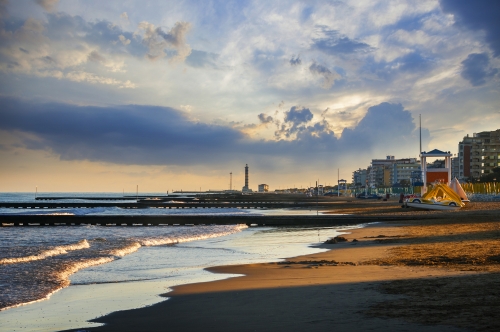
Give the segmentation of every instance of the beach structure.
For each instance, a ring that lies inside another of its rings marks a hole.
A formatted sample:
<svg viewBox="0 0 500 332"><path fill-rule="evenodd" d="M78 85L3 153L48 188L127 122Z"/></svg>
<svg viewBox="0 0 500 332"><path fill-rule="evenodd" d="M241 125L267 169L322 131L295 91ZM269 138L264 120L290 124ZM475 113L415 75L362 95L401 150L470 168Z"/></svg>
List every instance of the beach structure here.
<svg viewBox="0 0 500 332"><path fill-rule="evenodd" d="M452 155L449 151L445 152L440 150L435 149L428 152L422 151L420 155L421 159L422 181L424 185L423 188L423 193L427 192L426 191L426 185L431 183L438 182L448 184L451 182L451 159ZM434 168L429 168L427 162L427 158L444 158L444 167Z"/></svg>

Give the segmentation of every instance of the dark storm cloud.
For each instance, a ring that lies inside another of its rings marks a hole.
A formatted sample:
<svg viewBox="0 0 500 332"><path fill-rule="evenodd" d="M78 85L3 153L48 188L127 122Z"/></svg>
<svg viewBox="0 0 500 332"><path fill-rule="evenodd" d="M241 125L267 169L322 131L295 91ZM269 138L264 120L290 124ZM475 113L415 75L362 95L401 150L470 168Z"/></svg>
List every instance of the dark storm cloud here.
<svg viewBox="0 0 500 332"><path fill-rule="evenodd" d="M500 56L500 1L482 0L469 1L467 0L440 0L441 7L444 12L453 14L458 25L474 30L483 30L486 34L486 41L490 46L494 53L495 57Z"/></svg>
<svg viewBox="0 0 500 332"><path fill-rule="evenodd" d="M288 140L252 140L234 128L190 121L183 113L171 108L135 105L100 107L52 103L38 103L10 98L0 98L2 109L0 113L0 129L18 137L26 149L52 151L65 160L87 160L120 164L161 165L221 165L232 161L249 160L259 161L264 157L276 167L286 167L292 160L298 165L307 165L312 158L321 158L326 161L354 152L370 151L378 146L388 149L392 146L402 146L415 127L409 112L404 110L402 106L385 103L370 108L364 119L353 129L345 129L341 139L336 138L327 120L315 121L310 109L295 106L285 113L285 129ZM270 117L260 114L259 119L264 122L272 121Z"/></svg>
<svg viewBox="0 0 500 332"><path fill-rule="evenodd" d="M406 140L411 140L411 134L416 128L410 112L404 109L401 104L393 104L385 102L369 108L364 118L359 122L357 126L352 129L347 128L343 131L341 139L343 143L355 146L370 145L374 144L373 140L377 140L379 145L404 144Z"/></svg>
<svg viewBox="0 0 500 332"><path fill-rule="evenodd" d="M498 70L490 67L490 61L488 55L485 53L477 54L479 53L468 54L470 55L462 62L462 69L461 76L465 79L469 81L473 86L479 86L485 84L486 82L497 74Z"/></svg>
<svg viewBox="0 0 500 332"><path fill-rule="evenodd" d="M231 146L244 136L239 132L227 127L191 122L179 111L166 107L141 106L133 105L110 107L84 107L65 104L36 104L13 99L2 98L0 102L3 106L0 116L0 128L6 130L17 130L35 135L39 139L27 142L30 148L50 149L66 160L80 160L105 161L126 164L191 164L200 158L208 163L213 159L220 158L225 152L234 152Z"/></svg>
<svg viewBox="0 0 500 332"><path fill-rule="evenodd" d="M327 54L332 55L338 55L351 54L359 52L368 52L372 50L371 46L365 43L356 41L349 38L345 36L341 36L338 32L334 30L330 30L324 27L320 27L320 29L325 36L326 37L315 39L313 41L313 48L321 51Z"/></svg>

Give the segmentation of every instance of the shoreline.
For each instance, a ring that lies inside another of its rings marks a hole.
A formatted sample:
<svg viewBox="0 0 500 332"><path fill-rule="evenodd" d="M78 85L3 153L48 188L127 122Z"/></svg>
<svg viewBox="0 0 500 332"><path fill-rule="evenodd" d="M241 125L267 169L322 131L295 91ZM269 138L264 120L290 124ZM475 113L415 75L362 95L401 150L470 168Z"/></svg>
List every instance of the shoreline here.
<svg viewBox="0 0 500 332"><path fill-rule="evenodd" d="M203 270L204 267L231 264L278 261L282 257L286 257L325 250L310 247L310 243L317 242L318 229L298 228L251 227L228 237L220 237L183 243L179 246L157 247L143 247L139 254L128 255L110 264L101 265L89 271L83 270L75 275L76 279L71 278L71 286L55 294L51 299L19 308L12 308L5 312L3 326L11 330L37 330L43 326L49 330L96 326L85 322L94 318L119 310L139 308L148 303L164 300L159 294L165 293L170 287L181 284L213 280L230 277L228 275L214 274ZM162 281L135 281L131 284L118 283L86 284L95 274L104 280L113 280L115 272L125 271L130 268L130 276L163 276ZM328 227L321 230L321 239L337 235L337 227ZM140 267L151 267L150 271ZM143 290L146 294L140 294L139 289ZM113 228L108 228L108 232L113 232ZM154 228L149 228L150 231L156 232ZM76 303L75 298L80 299Z"/></svg>
<svg viewBox="0 0 500 332"><path fill-rule="evenodd" d="M394 280L468 276L475 272L465 271L450 271L438 268L367 265L359 264L385 255L386 251L396 245L375 243L369 239L382 235L385 239L400 235L401 226L380 223L362 228L350 230L343 236L351 241L355 238L359 241L320 246L331 250L320 253L299 256L287 259L286 263L265 263L211 267L206 270L215 273L239 274L244 276L215 281L175 286L172 291L161 295L169 299L149 307L118 312L92 320L106 325L85 329L89 331L131 331L143 329L158 331L169 325L169 330L190 331L202 330L215 331L232 331L236 325L239 330L321 330L334 326L340 331L353 329L353 324L357 324L357 329L379 328L389 330L432 331L464 331L459 328L448 326L425 326L396 319L389 322L385 319L365 317L360 311L367 310L375 303L395 299L392 295L379 293L373 286ZM355 265L327 266L303 261L331 261L350 262ZM329 300L331 294L336 301ZM331 308L322 302L330 303Z"/></svg>
<svg viewBox="0 0 500 332"><path fill-rule="evenodd" d="M174 286L172 293L156 292L170 299L148 307L115 312L89 321L108 324L99 327L72 328L67 331L135 331L140 330L163 331L165 326L174 331L197 330L221 331L244 330L305 330L320 331L333 328L342 331L368 329L422 331L462 331L476 328L472 321L481 323L482 330L497 331L487 325L492 316L500 323L500 313L487 311L499 307L499 298L486 293L500 294L500 274L479 272L500 272L500 213L500 202L473 202L459 212L441 213L434 220L424 211L398 208L397 204L387 204L381 202L344 210L344 212L373 217L391 216L387 222L369 225L365 228L345 230L350 233L342 236L359 241L333 244L320 244L317 248L334 250L289 258L285 263L266 263L216 266L205 269L213 273L239 274L244 276L217 281ZM440 288L445 289L450 284L458 284L458 288L448 289L445 298L436 298ZM474 308L469 308L477 293L483 294ZM468 301L464 304L452 297L457 294ZM441 316L453 317L447 320L433 316L435 310ZM396 218L403 215L414 218L410 221ZM453 305L461 309L459 318ZM439 303L441 307L428 310ZM464 258L463 252L472 254ZM465 294L460 293L462 289L468 290ZM315 243L309 239L305 243Z"/></svg>

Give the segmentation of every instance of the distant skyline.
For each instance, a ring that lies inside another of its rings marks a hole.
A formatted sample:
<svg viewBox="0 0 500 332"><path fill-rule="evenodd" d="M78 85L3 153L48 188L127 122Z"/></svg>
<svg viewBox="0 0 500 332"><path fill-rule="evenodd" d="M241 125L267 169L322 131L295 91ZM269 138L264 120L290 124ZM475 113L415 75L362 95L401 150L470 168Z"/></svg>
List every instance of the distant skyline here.
<svg viewBox="0 0 500 332"><path fill-rule="evenodd" d="M336 184L338 167L342 178L350 181L353 170L367 167L372 159L393 155L397 158L418 157L419 113L422 117L423 150L437 149L457 153L458 142L469 133L500 129L500 3L488 1L445 0L427 1L192 1L0 0L0 191L57 191L134 192L137 184L142 192L229 189L229 172L233 173L233 190L244 186L244 166L250 165L249 187L254 190L264 182L272 189L307 186L319 179L321 184Z"/></svg>

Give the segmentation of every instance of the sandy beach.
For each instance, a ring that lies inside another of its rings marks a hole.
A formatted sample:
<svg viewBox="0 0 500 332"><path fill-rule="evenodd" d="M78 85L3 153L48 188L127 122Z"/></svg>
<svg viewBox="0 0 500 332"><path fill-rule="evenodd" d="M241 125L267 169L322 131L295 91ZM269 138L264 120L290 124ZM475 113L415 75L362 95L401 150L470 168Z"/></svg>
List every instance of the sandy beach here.
<svg viewBox="0 0 500 332"><path fill-rule="evenodd" d="M500 328L500 203L472 203L459 213L449 213L443 218L418 221L407 224L388 222L374 224L362 229L350 230L345 242L322 245L332 250L321 253L291 258L283 262L219 267L210 268L210 272L242 274L246 276L212 282L178 286L171 292L163 295L170 299L146 308L117 312L94 320L106 324L100 327L88 329L94 331L288 331L360 330L387 331L492 331ZM397 213L426 213L412 209L402 210L397 204L375 203L358 209L358 213L392 214Z"/></svg>

